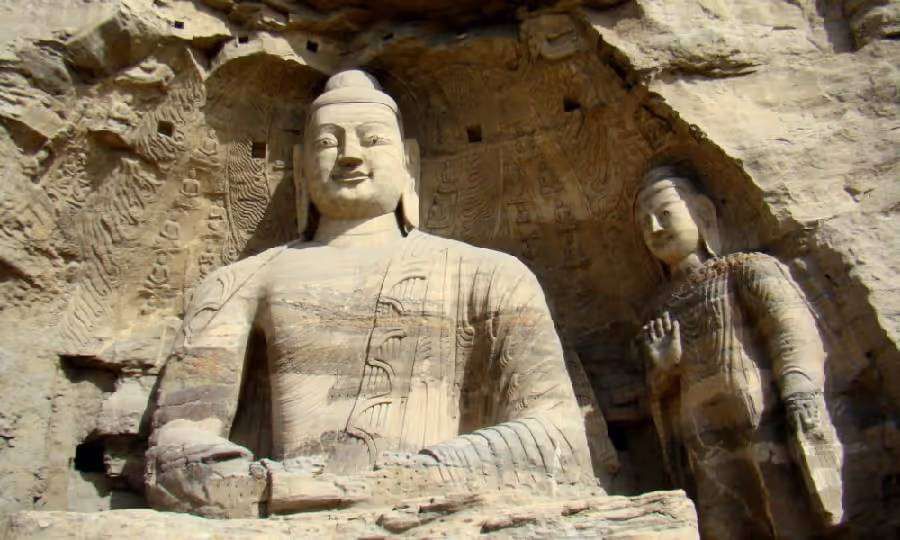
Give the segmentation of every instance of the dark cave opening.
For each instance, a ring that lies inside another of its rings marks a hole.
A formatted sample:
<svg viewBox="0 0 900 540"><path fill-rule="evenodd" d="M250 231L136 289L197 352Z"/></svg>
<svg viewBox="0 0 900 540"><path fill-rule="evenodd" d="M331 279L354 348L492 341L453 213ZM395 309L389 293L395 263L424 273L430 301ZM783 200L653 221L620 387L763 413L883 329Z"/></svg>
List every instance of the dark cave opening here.
<svg viewBox="0 0 900 540"><path fill-rule="evenodd" d="M101 439L94 439L82 443L77 446L73 463L75 470L82 472L96 472L105 473L104 452L104 441Z"/></svg>

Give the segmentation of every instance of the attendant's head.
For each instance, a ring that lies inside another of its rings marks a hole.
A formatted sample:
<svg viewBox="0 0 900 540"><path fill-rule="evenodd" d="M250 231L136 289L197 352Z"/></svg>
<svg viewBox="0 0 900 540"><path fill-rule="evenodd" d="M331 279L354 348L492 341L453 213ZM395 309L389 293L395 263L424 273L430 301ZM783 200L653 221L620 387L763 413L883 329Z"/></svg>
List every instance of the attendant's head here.
<svg viewBox="0 0 900 540"><path fill-rule="evenodd" d="M310 202L320 215L333 219L352 220L368 219L396 212L404 227L411 228L418 226L418 200L414 170L417 159L415 142L404 140L398 107L393 99L382 91L377 81L371 75L359 70L349 70L334 75L326 83L325 90L311 105L304 136L301 174L297 175L298 205L301 232L306 229Z"/></svg>
<svg viewBox="0 0 900 540"><path fill-rule="evenodd" d="M651 169L644 175L635 202L635 218L645 244L653 256L671 268L692 255L697 255L702 259L719 254L719 237L715 207L711 200L700 192L690 172L674 166L663 166Z"/></svg>

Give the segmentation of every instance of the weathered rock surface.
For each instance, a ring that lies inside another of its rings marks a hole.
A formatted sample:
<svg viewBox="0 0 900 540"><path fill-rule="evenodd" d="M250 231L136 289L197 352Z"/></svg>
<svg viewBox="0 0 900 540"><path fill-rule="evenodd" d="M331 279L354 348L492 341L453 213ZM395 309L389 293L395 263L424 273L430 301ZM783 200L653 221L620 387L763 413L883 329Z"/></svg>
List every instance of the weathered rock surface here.
<svg viewBox="0 0 900 540"><path fill-rule="evenodd" d="M0 510L114 508L131 494L139 497L148 400L194 284L213 269L294 237L291 146L299 141L306 106L330 72L353 65L372 70L398 99L408 130L422 146L422 227L428 231L511 253L528 263L545 289L564 344L583 365L618 451L619 471L607 487L611 492L634 493L668 487L646 407L647 392L631 344L657 280L630 220L639 175L656 156L684 156L694 164L722 212L729 251L765 251L787 264L809 300L826 343L826 400L844 449L845 523L852 530L893 531L900 512L900 292L898 146L898 2L889 0L603 1L522 4L391 0L380 12L354 2L124 0L0 2L0 345Z"/></svg>
<svg viewBox="0 0 900 540"><path fill-rule="evenodd" d="M577 500L529 501L513 507L514 495L481 498L460 494L423 500L413 500L394 508L336 512L317 512L263 519L211 520L188 515L164 513L148 510L116 510L99 513L51 512L21 512L12 516L3 535L4 539L118 538L124 536L152 539L184 538L284 539L303 537L348 538L392 536L407 537L441 537L468 538L473 537L520 538L599 537L612 539L637 538L658 538L685 540L698 538L693 506L682 492L654 492L635 497L597 497Z"/></svg>

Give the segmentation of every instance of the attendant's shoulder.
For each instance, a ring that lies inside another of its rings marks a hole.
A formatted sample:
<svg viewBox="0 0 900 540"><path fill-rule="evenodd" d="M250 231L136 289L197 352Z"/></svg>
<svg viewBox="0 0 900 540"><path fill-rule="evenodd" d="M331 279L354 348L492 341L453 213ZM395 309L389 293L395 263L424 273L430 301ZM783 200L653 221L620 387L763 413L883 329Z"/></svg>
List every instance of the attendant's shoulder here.
<svg viewBox="0 0 900 540"><path fill-rule="evenodd" d="M770 255L759 252L741 252L728 255L721 259L727 264L727 266L742 273L761 276L765 275L782 276L786 277L789 275L783 264L776 258Z"/></svg>

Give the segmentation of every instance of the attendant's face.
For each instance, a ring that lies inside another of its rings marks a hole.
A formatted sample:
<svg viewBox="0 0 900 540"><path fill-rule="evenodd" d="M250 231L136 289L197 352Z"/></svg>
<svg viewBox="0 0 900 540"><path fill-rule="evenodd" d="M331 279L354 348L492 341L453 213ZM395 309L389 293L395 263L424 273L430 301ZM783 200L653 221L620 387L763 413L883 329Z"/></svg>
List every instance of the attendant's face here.
<svg viewBox="0 0 900 540"><path fill-rule="evenodd" d="M306 130L305 173L310 199L322 215L337 219L364 219L378 216L394 211L409 180L404 146L396 114L388 108L380 104L349 103L327 105L315 110Z"/></svg>
<svg viewBox="0 0 900 540"><path fill-rule="evenodd" d="M669 181L654 185L644 190L638 197L636 216L645 244L655 257L670 266L675 265L700 249L701 234L697 224L692 215L687 200Z"/></svg>

